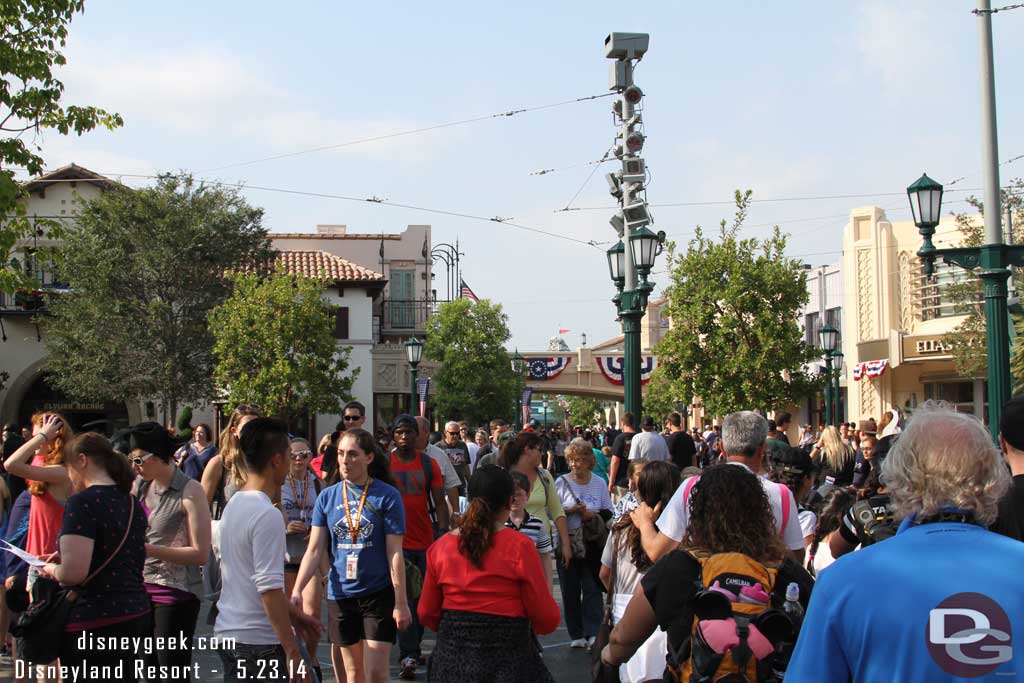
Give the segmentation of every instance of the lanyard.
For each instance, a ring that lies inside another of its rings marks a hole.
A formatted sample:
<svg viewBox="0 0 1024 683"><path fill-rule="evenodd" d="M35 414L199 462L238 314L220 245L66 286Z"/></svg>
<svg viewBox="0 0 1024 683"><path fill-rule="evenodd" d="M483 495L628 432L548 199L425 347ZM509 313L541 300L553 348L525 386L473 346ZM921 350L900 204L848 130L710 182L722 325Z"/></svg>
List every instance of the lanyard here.
<svg viewBox="0 0 1024 683"><path fill-rule="evenodd" d="M359 500L356 516L356 521L354 524L351 514L348 495L347 482L343 480L343 493L347 524L350 532L353 545L357 542L362 519L362 514L372 479L368 478Z"/></svg>
<svg viewBox="0 0 1024 683"><path fill-rule="evenodd" d="M308 472L303 481L302 495L300 499L293 477L289 474L288 478L294 498L298 505L302 518L305 519L305 506L308 493L309 483Z"/></svg>

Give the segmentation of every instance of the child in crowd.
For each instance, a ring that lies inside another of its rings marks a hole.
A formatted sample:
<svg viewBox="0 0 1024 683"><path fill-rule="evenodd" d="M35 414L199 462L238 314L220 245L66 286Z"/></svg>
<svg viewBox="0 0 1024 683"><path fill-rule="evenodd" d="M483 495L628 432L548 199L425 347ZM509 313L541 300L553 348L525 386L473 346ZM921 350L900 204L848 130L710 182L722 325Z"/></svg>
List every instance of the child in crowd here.
<svg viewBox="0 0 1024 683"><path fill-rule="evenodd" d="M553 552L553 546L550 534L541 520L529 514L526 509L527 502L530 490L530 484L526 475L514 470L511 474L514 485L514 494L509 517L504 526L520 531L530 537L540 555L549 591L553 591L551 565L547 556Z"/></svg>

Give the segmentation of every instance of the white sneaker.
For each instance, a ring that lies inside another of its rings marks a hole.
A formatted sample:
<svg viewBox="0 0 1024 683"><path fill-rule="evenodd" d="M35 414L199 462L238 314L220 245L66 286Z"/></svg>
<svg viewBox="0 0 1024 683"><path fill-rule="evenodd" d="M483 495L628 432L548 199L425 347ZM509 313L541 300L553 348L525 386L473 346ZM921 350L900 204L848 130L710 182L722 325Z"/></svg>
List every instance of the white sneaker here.
<svg viewBox="0 0 1024 683"><path fill-rule="evenodd" d="M572 648L581 649L587 647L587 641L582 638L571 641L570 646Z"/></svg>
<svg viewBox="0 0 1024 683"><path fill-rule="evenodd" d="M586 640L586 645L588 649L588 650L592 650L594 644L597 638L592 636Z"/></svg>

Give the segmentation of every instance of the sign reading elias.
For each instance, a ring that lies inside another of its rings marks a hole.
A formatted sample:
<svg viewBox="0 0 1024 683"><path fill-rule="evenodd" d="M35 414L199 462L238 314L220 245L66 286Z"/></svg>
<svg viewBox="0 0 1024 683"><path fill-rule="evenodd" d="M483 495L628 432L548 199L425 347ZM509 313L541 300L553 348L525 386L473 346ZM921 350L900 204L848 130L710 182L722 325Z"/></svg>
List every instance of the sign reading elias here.
<svg viewBox="0 0 1024 683"><path fill-rule="evenodd" d="M930 340L921 340L916 342L915 346L917 354L935 354L952 352L953 346L952 342L939 339L934 339Z"/></svg>

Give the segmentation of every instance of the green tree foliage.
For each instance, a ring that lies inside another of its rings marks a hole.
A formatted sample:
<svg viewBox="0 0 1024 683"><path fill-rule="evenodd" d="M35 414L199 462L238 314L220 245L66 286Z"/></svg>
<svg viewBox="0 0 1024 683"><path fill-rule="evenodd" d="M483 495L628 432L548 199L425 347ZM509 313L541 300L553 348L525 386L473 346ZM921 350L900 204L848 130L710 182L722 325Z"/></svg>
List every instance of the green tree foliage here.
<svg viewBox="0 0 1024 683"><path fill-rule="evenodd" d="M333 335L334 324L333 309L323 298L326 282L278 271L270 277L243 273L234 277L232 296L210 313L210 324L215 340L213 351L216 361L214 376L231 409L241 403L257 404L267 413L291 420L306 410L310 413L338 413L349 399L353 382L359 370L348 371L351 347L340 347Z"/></svg>
<svg viewBox="0 0 1024 683"><path fill-rule="evenodd" d="M958 373L966 377L983 377L987 375L988 360L983 292L983 282L976 276L977 270L970 272L958 269L958 279L944 287L943 296L954 304L954 313L967 316L948 336L954 347L952 352ZM1006 241L1019 244L1024 232L1024 180L1018 178L1011 181L1001 192L1004 237ZM984 244L984 223L973 213L953 213L962 241L960 246L975 247ZM1019 295L1024 289L1024 270L1017 268L1011 268L1013 282ZM965 200L977 214L985 215L983 202L975 196L970 196ZM1007 207L1011 208L1013 219L1013 236L1007 234L1005 216Z"/></svg>
<svg viewBox="0 0 1024 683"><path fill-rule="evenodd" d="M590 426L595 424L599 424L605 419L604 412L604 403L598 399L590 397L576 396L566 396L566 407L571 425L577 425Z"/></svg>
<svg viewBox="0 0 1024 683"><path fill-rule="evenodd" d="M808 345L797 322L798 312L808 299L806 277L800 263L784 256L786 241L777 226L770 237L762 240L739 237L753 192L736 193L737 212L731 225L722 220L718 240L710 238L698 227L685 252L677 253L671 244L666 264L671 272L666 312L674 324L655 350L668 385L659 389L685 402L691 397L698 396L711 414L724 414L743 409L785 407L813 393L817 382L805 372L805 365L817 355Z"/></svg>
<svg viewBox="0 0 1024 683"><path fill-rule="evenodd" d="M52 129L63 135L73 133L81 135L100 125L110 129L123 125L122 117L91 106L60 105L65 85L54 75L54 70L67 63L63 53L66 43L68 25L74 14L83 11L84 0L5 0L0 6L0 31L3 37L0 53L0 168L0 215L5 217L0 227L0 291L11 293L17 288L31 285L29 276L11 265L13 249L17 240L42 229L54 237L60 237L61 223L28 216L24 205L18 201L24 196L21 187L14 179L14 170L23 169L33 176L43 172L40 132Z"/></svg>
<svg viewBox="0 0 1024 683"><path fill-rule="evenodd" d="M1024 394L1024 315L1017 314L1014 319L1015 342L1012 351L1011 360L1011 372L1013 380L1013 395Z"/></svg>
<svg viewBox="0 0 1024 683"><path fill-rule="evenodd" d="M644 414L654 416L656 420L664 420L671 413L675 411L677 401L687 405L690 399L676 393L680 384L677 377L675 383L670 373L672 366L661 363L654 370L648 383L644 386L642 406Z"/></svg>
<svg viewBox="0 0 1024 683"><path fill-rule="evenodd" d="M438 312L428 322L424 353L425 357L438 362L440 366L433 379L436 390L434 401L437 413L446 419L466 420L475 425L497 417L510 417L513 413L517 387L520 383L512 371L509 356L503 345L511 337L507 326L507 317L500 304L491 304L489 300L474 302L468 299L460 299L440 305Z"/></svg>
<svg viewBox="0 0 1024 683"><path fill-rule="evenodd" d="M178 403L212 396L213 342L207 323L209 312L230 294L224 273L270 260L272 253L262 222L262 210L250 207L236 191L195 184L190 177L162 176L153 187L137 190L115 188L84 205L78 219L67 228L63 247L66 255L58 271L71 290L51 299L49 316L42 317L52 382L78 400L96 401L161 400L167 420L174 420Z"/></svg>

